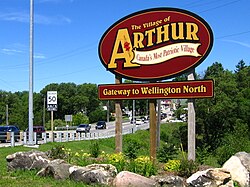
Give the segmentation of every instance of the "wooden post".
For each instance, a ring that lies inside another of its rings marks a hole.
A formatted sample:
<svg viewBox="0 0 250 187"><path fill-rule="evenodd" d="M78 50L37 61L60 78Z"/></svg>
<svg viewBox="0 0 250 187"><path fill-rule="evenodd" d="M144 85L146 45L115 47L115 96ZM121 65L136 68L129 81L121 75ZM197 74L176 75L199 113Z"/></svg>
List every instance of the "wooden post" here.
<svg viewBox="0 0 250 187"><path fill-rule="evenodd" d="M52 142L54 142L54 135L53 131L54 127L53 122L53 109L51 112L51 128L52 138Z"/></svg>
<svg viewBox="0 0 250 187"><path fill-rule="evenodd" d="M115 143L116 147L115 152L118 153L122 152L122 115L121 104L121 100L116 100L115 105L115 111L116 115L115 120ZM115 82L116 84L120 84L122 83L122 79L121 77L116 75L115 78Z"/></svg>
<svg viewBox="0 0 250 187"><path fill-rule="evenodd" d="M194 99L189 99L188 102L188 160L192 160L195 161L195 134L196 136L195 129L195 114L194 103ZM193 69L188 76L188 80L194 80L194 69Z"/></svg>
<svg viewBox="0 0 250 187"><path fill-rule="evenodd" d="M160 132L161 118L161 101L159 98L157 101L157 134L156 132L157 136L156 140L157 138L157 143L156 144L158 149L160 146Z"/></svg>
<svg viewBox="0 0 250 187"><path fill-rule="evenodd" d="M156 150L157 146L156 133L157 128L156 127L156 100L154 99L150 99L149 101L150 123L150 154L151 162L152 160L154 164L156 160Z"/></svg>

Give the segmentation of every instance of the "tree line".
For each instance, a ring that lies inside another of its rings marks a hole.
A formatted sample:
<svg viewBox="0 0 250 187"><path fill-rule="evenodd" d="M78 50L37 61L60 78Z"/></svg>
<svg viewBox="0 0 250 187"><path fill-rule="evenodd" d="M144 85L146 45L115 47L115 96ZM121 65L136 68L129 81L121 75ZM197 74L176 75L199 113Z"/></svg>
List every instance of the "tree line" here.
<svg viewBox="0 0 250 187"><path fill-rule="evenodd" d="M72 124L77 125L81 123L91 123L100 120L104 120L106 116L106 112L103 110L103 106L102 102L98 98L98 87L96 84L84 83L86 84L77 85L74 83L63 83L59 84L53 83L48 85L39 92L41 93L34 93L33 98L33 111L34 115L33 122L34 125L44 125L45 122L46 127L50 128L50 112L48 112L46 108L47 106L46 102L47 98L47 91L58 91L57 98L58 110L54 112L55 126L60 126L65 123L65 115L73 115L73 120ZM6 122L6 118L8 115L8 124L13 125L17 125L20 129L25 130L28 126L28 105L29 107L28 99L29 95L28 91L18 92L13 93L0 90L0 123L5 126Z"/></svg>

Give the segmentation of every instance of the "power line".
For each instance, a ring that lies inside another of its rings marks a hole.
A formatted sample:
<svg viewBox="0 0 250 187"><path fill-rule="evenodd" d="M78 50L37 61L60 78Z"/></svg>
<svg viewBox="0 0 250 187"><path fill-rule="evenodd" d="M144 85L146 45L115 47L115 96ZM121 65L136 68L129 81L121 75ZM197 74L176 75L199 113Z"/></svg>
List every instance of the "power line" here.
<svg viewBox="0 0 250 187"><path fill-rule="evenodd" d="M224 7L235 3L240 1L242 0L236 0L226 3L223 4L215 7L204 10L198 13L202 13L210 11L216 9Z"/></svg>
<svg viewBox="0 0 250 187"><path fill-rule="evenodd" d="M241 33L236 33L228 35L217 37L214 39L221 39L229 37L241 35L245 34L250 33L250 29L249 31L239 32Z"/></svg>
<svg viewBox="0 0 250 187"><path fill-rule="evenodd" d="M95 47L96 41L95 43L89 44L87 45L89 46L85 46L73 49L70 51L56 55L48 59L44 60L37 60L35 63L36 66L43 65L45 65L47 61L48 62L53 63L57 62L61 59L63 59L71 57L77 55L81 53L90 51L91 50ZM22 63L24 64L20 64L11 66L1 66L1 68L5 68L6 71L6 68L11 69L27 68L30 65L27 63Z"/></svg>

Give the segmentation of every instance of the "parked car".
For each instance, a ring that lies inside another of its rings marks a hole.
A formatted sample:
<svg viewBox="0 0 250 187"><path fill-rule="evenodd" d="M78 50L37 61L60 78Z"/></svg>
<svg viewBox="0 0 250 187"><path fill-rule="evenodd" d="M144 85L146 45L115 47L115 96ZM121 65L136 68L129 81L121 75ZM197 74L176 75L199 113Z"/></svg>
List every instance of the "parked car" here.
<svg viewBox="0 0 250 187"><path fill-rule="evenodd" d="M37 136L37 138L41 139L42 137L42 133L46 132L45 128L43 127L45 126L33 126L33 132L36 132ZM25 130L27 134L27 138L28 140L28 136L29 128L28 128Z"/></svg>
<svg viewBox="0 0 250 187"><path fill-rule="evenodd" d="M88 124L80 124L76 129L76 133L80 133L84 132L85 133L90 132L91 126Z"/></svg>
<svg viewBox="0 0 250 187"><path fill-rule="evenodd" d="M98 121L95 128L98 129L106 129L106 122L104 121Z"/></svg>
<svg viewBox="0 0 250 187"><path fill-rule="evenodd" d="M5 142L10 140L9 138L11 137L7 137L7 133L10 132L14 132L14 140L17 141L20 139L20 131L18 127L14 125L10 125L6 126L0 126L0 142Z"/></svg>

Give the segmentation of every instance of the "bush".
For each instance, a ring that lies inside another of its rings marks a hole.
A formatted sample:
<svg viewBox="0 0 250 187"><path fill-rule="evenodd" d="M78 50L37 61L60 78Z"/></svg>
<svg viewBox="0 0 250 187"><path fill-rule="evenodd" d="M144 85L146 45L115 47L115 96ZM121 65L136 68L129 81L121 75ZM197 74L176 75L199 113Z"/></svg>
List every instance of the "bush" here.
<svg viewBox="0 0 250 187"><path fill-rule="evenodd" d="M222 139L221 146L216 149L216 154L218 161L219 164L222 165L234 154L243 150L247 152L250 152L250 148L249 133L248 135L249 130L248 125L244 123L243 123L239 120L237 120L233 131L234 132L226 134L224 138Z"/></svg>
<svg viewBox="0 0 250 187"><path fill-rule="evenodd" d="M176 172L180 170L181 161L179 160L170 160L165 164L164 165L164 170L167 171L172 171Z"/></svg>
<svg viewBox="0 0 250 187"><path fill-rule="evenodd" d="M74 155L73 159L72 159L74 164L81 166L85 166L91 164L92 164L93 161L91 159L91 154L87 153L86 153L81 150L81 151L80 153L76 152Z"/></svg>
<svg viewBox="0 0 250 187"><path fill-rule="evenodd" d="M126 160L123 154L121 153L115 153L113 154L107 155L107 159L108 163L114 165L116 168L118 172L119 172L123 171L126 165Z"/></svg>
<svg viewBox="0 0 250 187"><path fill-rule="evenodd" d="M68 155L67 156L66 150L64 146L65 145L58 145L54 147L49 151L49 157L55 159L66 159Z"/></svg>
<svg viewBox="0 0 250 187"><path fill-rule="evenodd" d="M92 141L89 148L90 152L91 155L95 158L97 158L98 157L100 153L100 149L98 141Z"/></svg>
<svg viewBox="0 0 250 187"><path fill-rule="evenodd" d="M198 170L198 164L192 160L189 160L184 158L184 160L183 158L180 162L180 165L178 173L179 176L184 177L188 177L190 176Z"/></svg>
<svg viewBox="0 0 250 187"><path fill-rule="evenodd" d="M78 113L74 115L73 118L73 124L77 126L83 123L86 124L90 123L89 122L89 119L88 118L85 114L81 113Z"/></svg>
<svg viewBox="0 0 250 187"><path fill-rule="evenodd" d="M141 146L139 142L135 140L131 139L129 139L126 141L127 143L124 151L126 156L130 159L134 159L137 158L137 155Z"/></svg>
<svg viewBox="0 0 250 187"><path fill-rule="evenodd" d="M106 121L107 116L106 111L102 110L101 108L97 108L97 109L90 113L89 115L89 119L90 123L91 123L99 121Z"/></svg>
<svg viewBox="0 0 250 187"><path fill-rule="evenodd" d="M173 159L176 157L178 149L172 144L163 144L157 151L157 159L161 162L166 163L168 160Z"/></svg>
<svg viewBox="0 0 250 187"><path fill-rule="evenodd" d="M130 170L135 173L148 177L152 175L156 174L157 170L156 166L154 164L150 159L148 156L140 156L129 163L131 164L130 166Z"/></svg>

